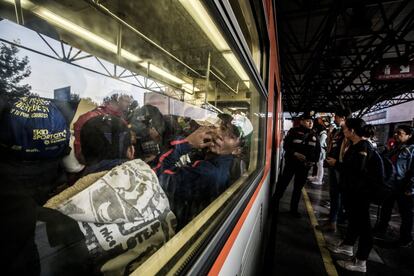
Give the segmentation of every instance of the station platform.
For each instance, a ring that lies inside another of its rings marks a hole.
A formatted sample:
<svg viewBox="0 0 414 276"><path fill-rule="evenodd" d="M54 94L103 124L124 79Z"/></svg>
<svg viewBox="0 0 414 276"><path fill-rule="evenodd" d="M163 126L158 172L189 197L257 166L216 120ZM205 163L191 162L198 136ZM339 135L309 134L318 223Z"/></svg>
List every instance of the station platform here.
<svg viewBox="0 0 414 276"><path fill-rule="evenodd" d="M329 197L328 184L318 185L307 183L303 191L303 195L299 207L299 211L302 215L301 219L294 217L288 213L293 183L291 183L280 203L279 212L275 212L270 209L270 233L266 251L263 272L267 275L326 275L333 276L338 275L342 276L355 275L389 275L414 276L414 247L406 248L393 247L389 241L398 238L399 222L399 215L395 209L387 236L380 239L374 239L374 247L367 262L367 273L362 273L347 271L337 265L336 261L345 257L332 253L326 248L329 243L337 244L345 236L346 225L339 227L335 233L321 231L318 226L323 224L327 221L329 212ZM373 226L376 221L378 209L377 205L371 205L371 222Z"/></svg>

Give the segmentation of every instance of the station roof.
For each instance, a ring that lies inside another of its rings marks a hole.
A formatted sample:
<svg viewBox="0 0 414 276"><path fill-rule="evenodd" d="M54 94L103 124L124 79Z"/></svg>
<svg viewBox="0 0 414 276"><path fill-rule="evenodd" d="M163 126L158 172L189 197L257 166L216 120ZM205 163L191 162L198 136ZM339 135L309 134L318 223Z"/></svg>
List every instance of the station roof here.
<svg viewBox="0 0 414 276"><path fill-rule="evenodd" d="M407 79L377 80L374 76L372 70L390 59L395 63L413 64L414 56L414 1L408 0L383 1L379 0L316 0L312 1L300 0L275 0L277 17L277 30L282 77L282 98L284 110L293 113L311 109L322 112L331 112L341 106L346 107L354 111L363 110L367 111L376 105L386 102L390 105L394 104L393 100L398 99L402 102L413 100L414 84L414 78ZM414 71L414 65L410 69Z"/></svg>

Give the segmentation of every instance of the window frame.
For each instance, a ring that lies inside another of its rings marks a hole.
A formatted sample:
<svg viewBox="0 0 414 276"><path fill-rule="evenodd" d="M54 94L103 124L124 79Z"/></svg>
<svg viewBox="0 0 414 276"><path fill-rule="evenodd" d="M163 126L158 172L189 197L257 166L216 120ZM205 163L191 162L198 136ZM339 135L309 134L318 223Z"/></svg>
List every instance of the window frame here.
<svg viewBox="0 0 414 276"><path fill-rule="evenodd" d="M267 86L256 67L251 56L250 51L245 41L228 1L216 1L203 1L209 12L223 33L231 47L235 52L236 57L240 59L242 64L259 94L259 109L261 113L266 115L260 122L258 128L260 141L258 145L258 149L257 154L261 154L263 158L257 161L256 167L252 173L247 176L236 181L241 181L243 184L235 197L225 206L220 206L218 213L222 207L226 209L226 213L221 214L224 218L223 224L218 223L214 228L207 236L202 242L203 247L194 254L193 257L183 269L189 272L196 271L207 271L223 246L259 184L260 179L264 176L264 162L266 154L265 150L265 146L267 142L267 108L268 95ZM176 255L179 255L183 248L181 248Z"/></svg>
<svg viewBox="0 0 414 276"><path fill-rule="evenodd" d="M222 215L226 218L221 223L216 225L202 242L201 248L192 253L184 262L185 265L181 267L176 273L193 275L207 274L235 226L240 217L257 188L262 178L264 177L265 163L258 160L255 170L245 180L243 177L231 185L233 185L240 181L244 181L244 185L238 193L238 196L230 201L229 206L224 206L229 209L227 214ZM262 151L263 161L266 159L267 129L268 112L267 108L268 96L267 86L262 78L255 65L251 56L250 51L238 25L236 18L232 12L230 4L227 0L222 1L216 0L212 1L202 1L209 13L215 20L230 46L237 53L236 55L241 61L242 66L247 69L246 72L254 82L253 84L261 97L260 106L262 102L265 105L258 107L265 109L260 111L264 113L263 128L259 127L259 131L263 131L262 141L259 145L258 154ZM165 266L159 269L157 273L164 273L169 271L168 264L183 257L183 251L187 248L180 248L174 256L170 256ZM269 66L269 56L267 56L267 66ZM135 271L132 275L138 275ZM146 266L144 262L141 266ZM138 266L137 270L141 269Z"/></svg>
<svg viewBox="0 0 414 276"><path fill-rule="evenodd" d="M226 0L218 0L210 1L204 0L203 3L208 10L210 14L215 20L223 34L227 38L229 43L232 48L242 60L247 73L255 83L257 89L267 100L268 96L267 86L261 76L255 65L248 46L244 38L244 36L238 24L238 22L232 10L230 3ZM266 41L269 41L268 36Z"/></svg>

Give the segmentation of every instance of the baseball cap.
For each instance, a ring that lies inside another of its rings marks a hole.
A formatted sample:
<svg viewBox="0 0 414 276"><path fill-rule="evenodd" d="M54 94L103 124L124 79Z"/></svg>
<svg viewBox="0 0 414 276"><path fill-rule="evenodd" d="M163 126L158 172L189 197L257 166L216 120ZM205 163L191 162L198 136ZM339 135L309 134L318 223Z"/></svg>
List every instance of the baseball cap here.
<svg viewBox="0 0 414 276"><path fill-rule="evenodd" d="M299 117L301 120L305 120L309 119L313 120L314 118L315 112L313 111L306 111L302 113Z"/></svg>
<svg viewBox="0 0 414 276"><path fill-rule="evenodd" d="M246 116L238 114L237 114L233 116L233 121L232 119L231 124L235 126L239 131L240 134L239 137L244 138L245 138L250 135L253 131L253 126L251 122Z"/></svg>

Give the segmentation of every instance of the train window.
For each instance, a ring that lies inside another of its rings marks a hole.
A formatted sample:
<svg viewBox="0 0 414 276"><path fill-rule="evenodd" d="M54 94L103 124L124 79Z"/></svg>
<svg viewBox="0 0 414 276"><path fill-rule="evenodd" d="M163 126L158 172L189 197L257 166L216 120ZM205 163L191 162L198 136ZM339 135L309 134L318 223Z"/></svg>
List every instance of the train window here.
<svg viewBox="0 0 414 276"><path fill-rule="evenodd" d="M253 2L246 0L231 0L230 4L234 13L243 35L248 46L254 63L264 82L266 86L268 82L268 73L269 41L266 30L267 26L262 4L261 2Z"/></svg>
<svg viewBox="0 0 414 276"><path fill-rule="evenodd" d="M28 249L35 270L39 262L43 273L56 274L69 266L75 272L133 272L138 275L152 272L182 269L226 217L263 167L266 129L266 100L244 65L245 61L236 55L232 41L227 38L201 1L180 0L176 1L153 0L149 1L54 1L0 0L0 76L0 177L9 184L2 186L1 196L20 203L21 220L17 223L11 210L7 221L13 225L35 229L28 240L37 245L38 256Z"/></svg>

